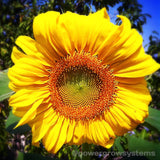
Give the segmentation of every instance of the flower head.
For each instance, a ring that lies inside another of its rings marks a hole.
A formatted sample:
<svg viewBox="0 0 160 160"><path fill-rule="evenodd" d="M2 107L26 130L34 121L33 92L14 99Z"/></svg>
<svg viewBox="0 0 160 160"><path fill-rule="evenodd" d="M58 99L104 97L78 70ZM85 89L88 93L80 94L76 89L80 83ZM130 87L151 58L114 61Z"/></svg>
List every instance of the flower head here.
<svg viewBox="0 0 160 160"><path fill-rule="evenodd" d="M46 149L50 152L55 153L66 143L71 144L94 143L108 148L112 146L116 137L121 135L134 128L148 116L148 108L151 98L144 79L145 76L154 72L160 67L149 55L146 55L142 46L142 38L136 30L131 28L130 20L123 16L119 16L122 21L122 25L118 26L111 23L105 8L95 13L85 16L69 12L60 15L58 12L51 11L38 15L34 20L33 25L33 29L35 40L26 36L17 37L16 44L21 50L21 51L15 46L12 53L12 59L15 64L9 71L8 75L10 79L9 87L17 93L11 96L9 102L13 109L13 113L21 118L18 126L27 123L32 127L32 143L36 145L41 139Z"/></svg>

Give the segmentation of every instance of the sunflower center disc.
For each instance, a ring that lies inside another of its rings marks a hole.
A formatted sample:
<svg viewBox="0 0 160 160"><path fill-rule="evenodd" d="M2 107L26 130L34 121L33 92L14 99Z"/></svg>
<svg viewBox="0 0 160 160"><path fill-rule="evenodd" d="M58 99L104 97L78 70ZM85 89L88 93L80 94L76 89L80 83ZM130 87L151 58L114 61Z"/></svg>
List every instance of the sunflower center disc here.
<svg viewBox="0 0 160 160"><path fill-rule="evenodd" d="M101 86L100 84L100 80L97 75L90 70L84 67L79 66L79 67L74 68L73 66L72 70L65 72L62 73L59 78L58 85L60 96L61 96L64 103L66 105L70 107L79 107L90 106L94 104L95 100L96 100L99 98L99 94Z"/></svg>
<svg viewBox="0 0 160 160"><path fill-rule="evenodd" d="M89 54L75 54L74 56L70 56L66 58L60 60L56 63L55 67L51 68L49 82L50 91L51 95L52 107L60 114L71 119L80 120L85 120L92 119L100 115L112 105L115 99L116 85L115 77L112 73L107 66L102 65L100 61L98 61L96 57L94 57Z"/></svg>

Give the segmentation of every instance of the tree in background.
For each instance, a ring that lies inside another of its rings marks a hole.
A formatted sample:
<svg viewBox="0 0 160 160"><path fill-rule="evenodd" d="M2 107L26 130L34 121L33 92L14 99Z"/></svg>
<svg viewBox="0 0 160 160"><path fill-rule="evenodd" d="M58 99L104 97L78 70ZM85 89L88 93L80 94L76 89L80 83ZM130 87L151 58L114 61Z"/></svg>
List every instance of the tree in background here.
<svg viewBox="0 0 160 160"><path fill-rule="evenodd" d="M0 1L0 70L4 70L12 66L13 64L10 58L13 46L17 37L24 34L28 36L33 37L32 30L32 24L34 17L40 13L45 12L49 10L53 10L62 13L69 11L87 15L91 12L93 12L105 7L109 10L110 8L118 4L117 10L119 14L124 15L129 18L132 24L132 27L137 29L141 34L143 31L143 25L147 23L147 19L151 15L142 12L143 6L136 0L65 0L21 0L6 0ZM3 98L2 88L0 91L0 107L1 111L0 116L0 154L3 160L11 159L15 159L16 155L32 159L39 158L43 159L40 155L45 156L45 159L51 159L55 158L60 159L81 159L81 155L75 154L81 151L81 146L69 146L65 145L56 155L51 155L45 151L42 145L38 148L31 145L31 136L29 127L24 127L18 130L14 131L10 128L11 124L14 120L15 124L19 119L16 119L13 115L9 115L10 108L6 99L7 97ZM158 72L148 77L147 76L148 85L154 100L151 104L150 112L153 117L149 118L143 125L139 125L135 130L129 133L122 137L118 137L114 145L111 149L107 150L101 147L93 145L87 151L117 151L121 152L128 151L146 151L144 147L145 145L149 151L156 150L160 149L159 143L160 131L160 127L159 123L160 119L160 114L157 109L156 111L151 108L160 109L160 86L159 81L160 73ZM151 55L160 63L160 40L157 34L155 35L157 36L151 35L147 53ZM114 155L100 155L99 153L98 157L93 155L90 159L116 159L117 157L121 158L130 159L126 156ZM0 77L0 85L7 87L3 85L7 80L3 81ZM118 19L114 22L119 24L122 22ZM146 158L150 159L154 157L151 155ZM40 154L38 156L34 153ZM24 151L27 154L23 154Z"/></svg>

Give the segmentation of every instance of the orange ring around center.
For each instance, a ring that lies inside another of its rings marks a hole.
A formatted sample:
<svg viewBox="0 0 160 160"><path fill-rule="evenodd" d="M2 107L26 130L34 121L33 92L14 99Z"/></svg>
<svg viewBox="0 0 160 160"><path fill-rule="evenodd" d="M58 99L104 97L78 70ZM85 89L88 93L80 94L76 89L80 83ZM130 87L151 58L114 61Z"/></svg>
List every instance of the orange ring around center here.
<svg viewBox="0 0 160 160"><path fill-rule="evenodd" d="M94 57L89 54L75 54L75 55L64 58L58 61L55 66L51 69L50 73L49 84L51 96L52 107L60 114L71 119L79 120L92 119L100 115L114 103L114 101L116 90L116 77L113 75L108 66L102 65L100 61L95 57ZM76 90L78 85L78 96L76 96L75 91ZM82 84L78 84L82 82ZM72 88L73 85L73 89ZM73 90L73 94L72 91Z"/></svg>

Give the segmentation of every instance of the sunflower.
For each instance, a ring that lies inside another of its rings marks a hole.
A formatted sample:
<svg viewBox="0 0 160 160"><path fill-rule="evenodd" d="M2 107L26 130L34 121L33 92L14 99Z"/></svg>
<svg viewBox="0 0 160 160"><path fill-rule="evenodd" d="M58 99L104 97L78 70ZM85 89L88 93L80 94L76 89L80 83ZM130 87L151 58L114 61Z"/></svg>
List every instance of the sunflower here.
<svg viewBox="0 0 160 160"><path fill-rule="evenodd" d="M68 12L60 15L58 12L50 11L41 14L35 17L33 24L34 39L27 36L22 36L18 37L13 48L11 57L15 65L9 69L8 75L10 80L9 87L16 93L10 97L9 103L13 108L13 113L17 116L22 117L17 126L28 123L32 129L32 143L37 146L40 140L48 152L55 153L65 144L74 145L72 144L80 145L84 143L93 143L108 148L112 146L116 137L122 135L128 131L134 129L139 123L143 123L148 114L148 105L151 99L144 77L156 71L160 66L149 55L145 54L142 44L143 39L135 29L131 29L131 23L125 16L117 16L123 21L120 26L111 23L105 7L97 12L86 16Z"/></svg>

